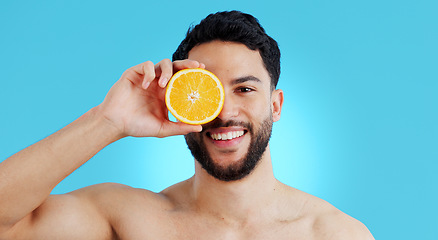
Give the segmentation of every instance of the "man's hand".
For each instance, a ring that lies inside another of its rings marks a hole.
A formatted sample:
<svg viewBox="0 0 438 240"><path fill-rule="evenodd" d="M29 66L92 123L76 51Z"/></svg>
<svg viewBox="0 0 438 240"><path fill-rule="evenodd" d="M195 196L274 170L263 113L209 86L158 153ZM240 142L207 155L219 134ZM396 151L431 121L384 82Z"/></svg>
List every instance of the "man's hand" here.
<svg viewBox="0 0 438 240"><path fill-rule="evenodd" d="M195 61L189 60L176 61L172 63L169 59L165 59L155 65L150 61L139 64L125 71L119 80L110 90L102 104L98 105L98 113L102 115L108 122L117 128L121 137L131 136L138 137L164 137L174 135L180 135L192 132L198 132L202 130L201 125L190 125L179 122L175 122L169 121L168 115L168 111L165 105L165 90L167 84L173 73L179 70L187 68L205 68L204 64Z"/></svg>

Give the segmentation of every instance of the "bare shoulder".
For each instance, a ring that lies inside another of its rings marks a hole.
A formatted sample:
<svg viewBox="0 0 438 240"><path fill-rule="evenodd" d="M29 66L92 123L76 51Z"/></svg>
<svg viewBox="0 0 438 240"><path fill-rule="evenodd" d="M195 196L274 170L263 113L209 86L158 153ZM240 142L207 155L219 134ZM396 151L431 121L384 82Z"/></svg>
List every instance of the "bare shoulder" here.
<svg viewBox="0 0 438 240"><path fill-rule="evenodd" d="M77 190L71 194L81 195L89 201L92 202L108 223L112 230L113 239L134 239L143 238L151 234L158 229L160 223L162 223L167 211L172 208L172 203L167 197L160 193L156 193L142 188L135 188L121 184L111 183L106 183L88 187L83 189Z"/></svg>
<svg viewBox="0 0 438 240"><path fill-rule="evenodd" d="M123 206L128 205L128 198L138 199L146 195L143 199L149 199L149 202L154 202L152 194L145 191L139 191L123 185L122 184L102 184L86 187L69 193L56 195L51 195L39 206L31 213L17 223L0 238L5 239L112 239L113 233L112 221L117 218L119 213L123 210Z"/></svg>
<svg viewBox="0 0 438 240"><path fill-rule="evenodd" d="M109 200L115 197L116 199L128 197L132 197L141 195L147 198L146 199L150 198L154 198L157 194L145 189L131 187L127 185L116 183L103 183L94 185L79 189L68 194L77 196L101 201L106 199ZM111 198L107 197L111 196Z"/></svg>
<svg viewBox="0 0 438 240"><path fill-rule="evenodd" d="M372 240L374 239L372 235L368 229L364 224L330 205L332 209L328 209L316 215L313 227L317 236L317 239L343 239Z"/></svg>
<svg viewBox="0 0 438 240"><path fill-rule="evenodd" d="M136 188L121 184L115 183L103 183L76 190L70 194L86 199L90 202L95 205L110 218L113 217L118 217L124 210L128 210L133 207L144 206L141 210L148 210L159 209L161 205L167 204L166 198L164 198L161 194L140 188Z"/></svg>
<svg viewBox="0 0 438 240"><path fill-rule="evenodd" d="M327 239L340 240L344 239L367 240L373 240L374 238L368 229L363 223L344 213L326 201L317 197L293 188L287 186L290 199L300 202L299 218L307 222L309 233L310 231L314 239Z"/></svg>

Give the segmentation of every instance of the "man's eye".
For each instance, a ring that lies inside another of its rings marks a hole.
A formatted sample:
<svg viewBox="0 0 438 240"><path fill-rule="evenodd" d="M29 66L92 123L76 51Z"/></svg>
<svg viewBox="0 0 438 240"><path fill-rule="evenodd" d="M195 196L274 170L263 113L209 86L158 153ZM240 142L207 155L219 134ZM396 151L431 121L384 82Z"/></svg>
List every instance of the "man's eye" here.
<svg viewBox="0 0 438 240"><path fill-rule="evenodd" d="M243 93L248 92L254 91L250 88L244 87L242 87L238 89L238 91Z"/></svg>

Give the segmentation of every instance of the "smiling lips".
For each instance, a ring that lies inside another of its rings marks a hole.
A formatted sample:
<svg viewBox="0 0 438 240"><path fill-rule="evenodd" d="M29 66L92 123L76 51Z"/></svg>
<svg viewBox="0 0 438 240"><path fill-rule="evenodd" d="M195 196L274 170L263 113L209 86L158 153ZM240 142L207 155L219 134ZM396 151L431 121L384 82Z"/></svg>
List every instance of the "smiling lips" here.
<svg viewBox="0 0 438 240"><path fill-rule="evenodd" d="M230 131L222 133L211 133L210 136L212 139L217 141L220 140L224 141L229 140L230 140L243 136L245 132L243 130L240 130L236 131Z"/></svg>

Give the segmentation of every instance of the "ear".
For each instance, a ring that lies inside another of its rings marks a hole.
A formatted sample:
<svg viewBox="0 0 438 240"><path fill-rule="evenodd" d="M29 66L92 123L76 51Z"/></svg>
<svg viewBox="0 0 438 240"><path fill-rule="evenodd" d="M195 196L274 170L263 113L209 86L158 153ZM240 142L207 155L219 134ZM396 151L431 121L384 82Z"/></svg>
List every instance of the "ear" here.
<svg viewBox="0 0 438 240"><path fill-rule="evenodd" d="M281 112L284 99L283 92L281 89L277 89L272 92L271 100L272 108L272 113L273 121L276 122L280 120Z"/></svg>

